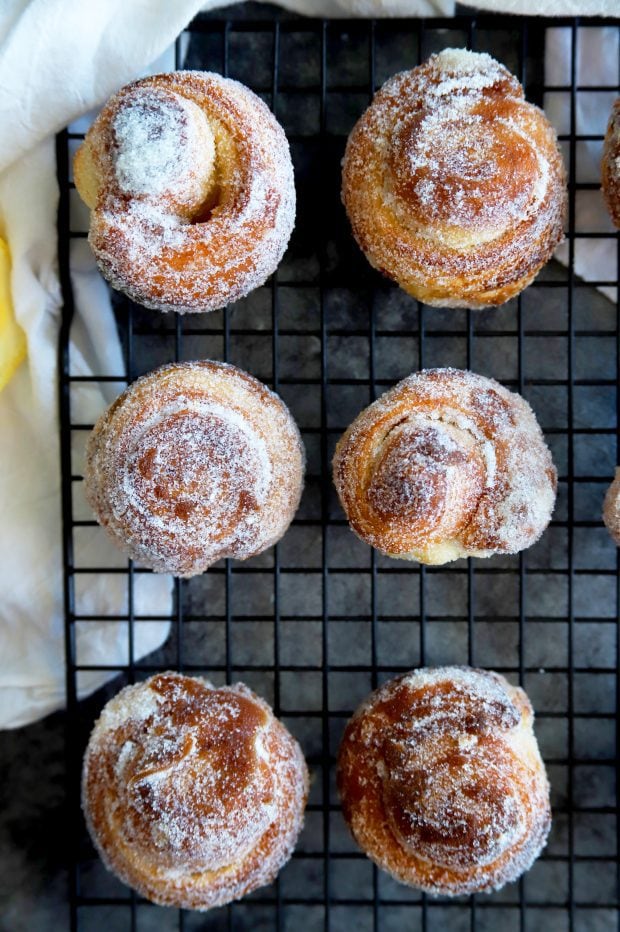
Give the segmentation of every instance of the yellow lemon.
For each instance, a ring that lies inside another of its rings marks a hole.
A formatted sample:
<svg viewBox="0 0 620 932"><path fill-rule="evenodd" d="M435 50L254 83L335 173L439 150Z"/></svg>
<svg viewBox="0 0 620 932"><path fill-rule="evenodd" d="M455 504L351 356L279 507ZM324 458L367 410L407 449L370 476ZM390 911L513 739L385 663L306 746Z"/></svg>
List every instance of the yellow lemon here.
<svg viewBox="0 0 620 932"><path fill-rule="evenodd" d="M26 356L27 346L25 335L22 329L15 320L11 298L10 279L10 257L8 247L5 241L0 238L0 392L9 381L20 364Z"/></svg>

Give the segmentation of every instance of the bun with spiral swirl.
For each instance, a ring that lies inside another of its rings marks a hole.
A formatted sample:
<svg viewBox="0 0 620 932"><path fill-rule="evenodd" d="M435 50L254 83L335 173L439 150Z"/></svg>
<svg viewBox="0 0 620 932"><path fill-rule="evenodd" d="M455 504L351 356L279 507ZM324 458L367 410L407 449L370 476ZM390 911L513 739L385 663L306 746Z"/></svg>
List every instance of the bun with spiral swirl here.
<svg viewBox="0 0 620 932"><path fill-rule="evenodd" d="M608 125L604 142L601 169L602 167L602 190L606 204L614 225L620 229L620 98L617 98L614 103Z"/></svg>
<svg viewBox="0 0 620 932"><path fill-rule="evenodd" d="M453 369L433 369L417 372L396 385L357 417L337 444L334 460L334 480L344 510L354 531L368 543L390 556L438 565L466 556L488 557L494 553L515 553L533 544L548 525L554 505L557 475L533 411L524 399L492 380L468 371Z"/></svg>
<svg viewBox="0 0 620 932"><path fill-rule="evenodd" d="M339 752L338 781L344 816L358 844L375 863L400 881L433 894L458 895L497 889L518 877L531 866L545 844L550 825L549 786L532 728L533 712L526 694L497 674L464 667L422 669L394 679L369 696L347 725Z"/></svg>
<svg viewBox="0 0 620 932"><path fill-rule="evenodd" d="M301 828L308 789L308 772L298 743L275 717L267 704L242 684L217 688L202 679L166 672L124 689L106 705L90 737L83 764L82 803L90 835L104 862L119 878L155 903L202 910L227 903L271 882L290 856Z"/></svg>
<svg viewBox="0 0 620 932"><path fill-rule="evenodd" d="M605 495L603 509L603 521L610 535L618 547L620 544L620 467L616 467L615 476L612 482L608 488Z"/></svg>
<svg viewBox="0 0 620 932"><path fill-rule="evenodd" d="M431 305L476 308L504 303L528 285L562 239L566 204L566 179L555 133L541 110L524 100L523 89L515 77L489 55L448 48L413 70L397 74L382 87L349 136L343 166L342 197L357 241L370 263L419 300Z"/></svg>
<svg viewBox="0 0 620 932"><path fill-rule="evenodd" d="M91 212L89 240L104 277L140 304L163 311L204 312L227 306L263 283L279 264L292 230L295 212L295 194L292 163L285 134L267 106L247 88L236 81L209 72L183 71L143 78L122 88L107 104L92 125L74 160L75 185Z"/></svg>
<svg viewBox="0 0 620 932"><path fill-rule="evenodd" d="M167 365L135 381L99 419L87 443L84 493L96 516L118 546L144 566L184 577L202 572L223 556L246 560L273 545L285 533L299 504L303 480L304 454L299 432L285 404L261 382L236 367L218 362L205 361Z"/></svg>

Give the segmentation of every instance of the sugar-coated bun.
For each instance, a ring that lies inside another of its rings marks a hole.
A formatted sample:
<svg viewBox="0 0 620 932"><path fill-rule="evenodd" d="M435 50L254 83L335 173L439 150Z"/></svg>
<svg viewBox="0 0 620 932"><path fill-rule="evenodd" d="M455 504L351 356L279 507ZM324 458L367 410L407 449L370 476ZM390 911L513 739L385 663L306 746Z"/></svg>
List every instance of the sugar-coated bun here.
<svg viewBox="0 0 620 932"><path fill-rule="evenodd" d="M620 97L615 100L610 117L604 142L601 168L602 172L602 190L610 215L615 226L620 229Z"/></svg>
<svg viewBox="0 0 620 932"><path fill-rule="evenodd" d="M614 479L608 488L604 499L603 518L605 525L616 545L620 546L620 468L617 467Z"/></svg>
<svg viewBox="0 0 620 932"><path fill-rule="evenodd" d="M544 846L550 826L549 786L533 730L533 712L526 694L495 673L464 667L421 669L389 681L366 699L347 725L339 752L338 781L344 816L358 844L372 860L398 880L432 894L457 895L494 890L517 878L532 865Z"/></svg>
<svg viewBox="0 0 620 932"><path fill-rule="evenodd" d="M103 275L117 288L142 305L163 311L204 312L227 306L263 283L280 262L294 225L295 193L292 163L284 131L262 100L241 83L209 72L181 71L144 78L122 88L101 111L76 155L74 166L75 185L91 212L89 240Z"/></svg>
<svg viewBox="0 0 620 932"><path fill-rule="evenodd" d="M155 903L199 910L204 910L236 900L259 887L271 883L292 852L301 828L308 789L308 771L299 746L266 703L242 684L217 688L200 678L164 672L123 690L105 706L90 738L83 766L82 803L90 835L106 866L124 882Z"/></svg>
<svg viewBox="0 0 620 932"><path fill-rule="evenodd" d="M102 414L89 438L86 452L85 495L97 518L120 548L142 565L157 571L188 577L204 571L221 557L247 559L270 547L285 533L298 507L303 484L304 452L298 429L286 405L261 382L236 367L221 362L203 361L166 365L137 380Z"/></svg>
<svg viewBox="0 0 620 932"><path fill-rule="evenodd" d="M495 553L515 553L535 543L549 523L555 500L557 474L535 415L525 400L493 380L468 371L447 368L422 370L401 381L360 414L338 442L334 458L334 481L344 510L353 530L365 541L390 556L438 565L466 556L487 557Z"/></svg>
<svg viewBox="0 0 620 932"><path fill-rule="evenodd" d="M431 305L476 308L504 303L529 284L562 239L567 200L565 172L554 131L542 111L525 100L520 83L508 70L488 55L460 49L446 49L415 69L397 74L382 87L349 136L343 164L342 197L357 241L370 263L419 300Z"/></svg>

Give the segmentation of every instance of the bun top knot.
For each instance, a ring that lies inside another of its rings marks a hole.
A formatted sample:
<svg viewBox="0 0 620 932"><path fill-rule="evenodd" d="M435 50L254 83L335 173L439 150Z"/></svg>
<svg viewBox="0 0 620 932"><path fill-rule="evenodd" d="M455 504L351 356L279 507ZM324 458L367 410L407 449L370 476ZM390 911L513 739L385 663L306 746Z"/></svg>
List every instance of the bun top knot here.
<svg viewBox="0 0 620 932"><path fill-rule="evenodd" d="M166 198L178 209L190 215L202 205L210 188L216 153L214 136L205 113L189 99L164 87L153 86L139 93L135 91L120 98L117 110L110 123L113 172L120 192L127 197L145 197L156 200Z"/></svg>

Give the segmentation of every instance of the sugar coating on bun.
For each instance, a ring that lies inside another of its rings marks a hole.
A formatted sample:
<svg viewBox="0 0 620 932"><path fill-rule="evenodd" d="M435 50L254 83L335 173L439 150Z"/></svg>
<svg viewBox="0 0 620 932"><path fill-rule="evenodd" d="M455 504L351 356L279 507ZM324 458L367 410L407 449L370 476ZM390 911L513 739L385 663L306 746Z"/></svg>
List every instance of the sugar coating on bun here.
<svg viewBox="0 0 620 932"><path fill-rule="evenodd" d="M603 520L605 525L616 545L620 546L620 468L617 467L615 477L606 492L603 509Z"/></svg>
<svg viewBox="0 0 620 932"><path fill-rule="evenodd" d="M86 446L85 497L116 544L142 564L157 571L189 576L202 572L220 558L247 559L275 543L287 529L299 504L303 480L304 454L299 432L291 415L280 398L252 376L228 364L205 361L167 365L135 381L98 420Z"/></svg>
<svg viewBox="0 0 620 932"><path fill-rule="evenodd" d="M347 725L339 753L338 780L344 815L358 844L380 866L402 882L435 894L456 895L497 889L515 879L531 866L545 844L550 824L549 787L532 729L533 713L525 693L499 675L470 668L446 667L415 671L388 682L367 698Z"/></svg>
<svg viewBox="0 0 620 932"><path fill-rule="evenodd" d="M272 713L268 705L242 684L218 688L199 678L166 672L124 689L106 705L92 733L83 765L83 806L90 834L106 865L125 882L156 903L204 910L233 900L272 881L291 854L301 827L307 791L307 769L298 744Z"/></svg>
<svg viewBox="0 0 620 932"><path fill-rule="evenodd" d="M77 189L92 211L89 240L102 272L112 285L143 305L164 311L203 312L226 306L262 284L276 268L284 252L294 224L295 194L292 162L285 134L265 103L241 83L209 72L188 71L157 75L134 82L121 89L102 110L76 156L74 171Z"/></svg>
<svg viewBox="0 0 620 932"><path fill-rule="evenodd" d="M603 146L602 167L602 190L610 215L615 226L620 229L620 97L615 100L610 117Z"/></svg>
<svg viewBox="0 0 620 932"><path fill-rule="evenodd" d="M361 413L338 442L334 458L334 481L351 527L363 540L390 556L438 564L468 556L487 557L494 553L515 553L533 544L549 523L555 500L557 474L535 415L525 400L493 380L465 370L447 368L422 370L401 381Z"/></svg>
<svg viewBox="0 0 620 932"><path fill-rule="evenodd" d="M207 119L199 107L190 100L154 87L128 99L125 105L120 107L113 118L111 130L113 138L110 153L118 186L125 195L136 198L150 196L156 197L173 196L182 204L193 204L195 208L203 201L209 190L215 157L214 138Z"/></svg>

